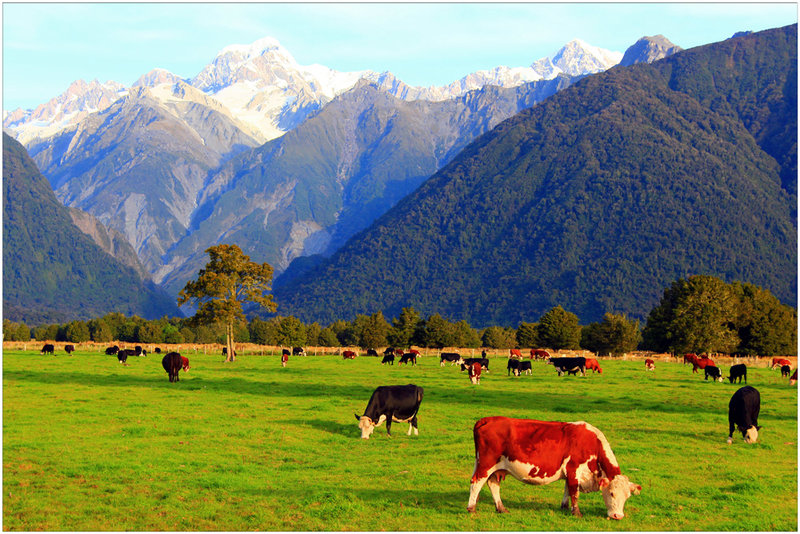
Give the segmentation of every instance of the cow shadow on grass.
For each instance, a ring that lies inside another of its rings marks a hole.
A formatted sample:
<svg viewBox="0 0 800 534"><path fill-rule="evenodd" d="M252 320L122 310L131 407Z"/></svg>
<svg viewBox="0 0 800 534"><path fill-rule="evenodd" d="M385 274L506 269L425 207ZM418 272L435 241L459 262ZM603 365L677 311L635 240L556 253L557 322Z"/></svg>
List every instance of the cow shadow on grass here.
<svg viewBox="0 0 800 534"><path fill-rule="evenodd" d="M360 437L360 431L354 418L351 424L344 424L336 421L321 419L298 419L296 420L289 420L288 423L293 424L310 426L318 430L332 434L348 437Z"/></svg>

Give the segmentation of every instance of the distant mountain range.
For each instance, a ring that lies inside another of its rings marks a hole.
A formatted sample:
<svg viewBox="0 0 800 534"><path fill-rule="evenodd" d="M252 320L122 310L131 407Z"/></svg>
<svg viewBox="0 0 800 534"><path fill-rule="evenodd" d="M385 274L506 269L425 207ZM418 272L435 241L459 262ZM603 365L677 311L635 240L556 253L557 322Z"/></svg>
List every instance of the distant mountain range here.
<svg viewBox="0 0 800 534"><path fill-rule="evenodd" d="M193 79L183 79L164 70L151 70L128 89L111 81L105 84L77 82L64 94L30 112L16 111L5 117L4 127L24 142L63 203L84 210L128 239L153 279L175 292L202 266L204 249L223 240L235 239L256 260L271 262L279 273L296 258L315 253L327 255L417 187L475 137L585 75L609 68L624 56L574 40L550 58L539 59L529 67L495 69L469 75L445 87L418 88L407 86L389 73L340 73L318 65L300 66L275 40L266 38L251 45L227 47Z"/></svg>
<svg viewBox="0 0 800 534"><path fill-rule="evenodd" d="M87 233L96 233L95 238L106 241L109 249L123 255L132 252L126 244L114 244L115 236L91 228L96 225L88 214L79 214L58 202L50 186L20 144L4 134L3 139L3 317L15 321L27 321L31 324L93 318L114 311L154 319L165 315L174 316L180 315L173 298L137 273L137 268L125 264L103 250ZM80 229L72 221L77 219L84 229ZM135 265L137 260L128 257Z"/></svg>
<svg viewBox="0 0 800 534"><path fill-rule="evenodd" d="M465 319L475 326L533 321L557 304L577 314L584 323L601 319L604 312L618 312L643 320L672 281L696 274L711 274L729 281L742 280L767 288L785 303L797 303L797 24L691 49L656 62L616 68L583 79L504 122L471 143L448 164L369 227L353 237L330 258L312 263L274 290L279 313L322 323L382 311L388 317L397 316L403 306L414 306L421 314L439 313L454 320Z"/></svg>

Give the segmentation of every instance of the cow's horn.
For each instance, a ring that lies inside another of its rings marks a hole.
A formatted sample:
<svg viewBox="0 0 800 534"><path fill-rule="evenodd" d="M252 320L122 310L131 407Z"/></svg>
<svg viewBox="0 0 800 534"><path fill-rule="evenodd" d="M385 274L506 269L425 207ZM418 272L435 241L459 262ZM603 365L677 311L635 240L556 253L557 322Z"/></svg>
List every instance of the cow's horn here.
<svg viewBox="0 0 800 534"><path fill-rule="evenodd" d="M357 421L360 421L360 417L356 414L354 412L354 415Z"/></svg>

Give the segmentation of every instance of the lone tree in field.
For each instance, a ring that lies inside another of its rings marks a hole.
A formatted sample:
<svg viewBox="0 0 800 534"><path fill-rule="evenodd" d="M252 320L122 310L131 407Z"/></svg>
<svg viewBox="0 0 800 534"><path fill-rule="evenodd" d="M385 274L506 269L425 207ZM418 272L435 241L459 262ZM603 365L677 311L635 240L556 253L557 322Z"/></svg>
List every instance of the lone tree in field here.
<svg viewBox="0 0 800 534"><path fill-rule="evenodd" d="M199 305L193 320L200 324L223 322L226 326L227 356L226 361L234 361L234 326L237 320L244 320L242 304L247 301L257 303L273 313L277 307L270 294L264 294L271 289L273 270L268 263L259 264L251 261L238 246L222 244L206 249L211 259L199 272L196 280L187 282L186 286L179 293L178 302L179 306L191 301Z"/></svg>

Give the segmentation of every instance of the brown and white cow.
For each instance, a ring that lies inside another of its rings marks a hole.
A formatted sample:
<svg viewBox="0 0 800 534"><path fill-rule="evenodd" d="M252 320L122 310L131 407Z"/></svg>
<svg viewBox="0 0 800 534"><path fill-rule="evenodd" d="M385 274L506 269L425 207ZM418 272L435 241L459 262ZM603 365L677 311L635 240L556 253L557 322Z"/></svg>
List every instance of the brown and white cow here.
<svg viewBox="0 0 800 534"><path fill-rule="evenodd" d="M530 354L530 359L546 359L550 358L550 355L548 351L541 349L531 349Z"/></svg>
<svg viewBox="0 0 800 534"><path fill-rule="evenodd" d="M358 355L356 351L348 350L342 351L342 355L343 359L355 359L357 355Z"/></svg>
<svg viewBox="0 0 800 534"><path fill-rule="evenodd" d="M713 360L712 360L706 356L702 356L698 358L693 362L693 373L697 373L698 369L704 370L708 366L716 366Z"/></svg>
<svg viewBox="0 0 800 534"><path fill-rule="evenodd" d="M511 358L515 358L521 360L523 357L520 349L509 349L509 357Z"/></svg>
<svg viewBox="0 0 800 534"><path fill-rule="evenodd" d="M624 505L631 494L639 494L642 488L624 476L606 438L600 430L585 422L552 422L502 417L485 417L476 422L473 430L475 446L475 468L471 480L468 511L474 512L479 493L484 484L488 483L497 511L507 512L500 498L500 484L509 473L522 482L534 485L544 485L566 478L562 508L567 508L570 501L572 514L579 517L578 496L580 491L589 492L601 490L609 518L622 520Z"/></svg>
<svg viewBox="0 0 800 534"><path fill-rule="evenodd" d="M695 362L698 358L696 354L692 353L689 353L684 355L683 364L689 363L694 364Z"/></svg>
<svg viewBox="0 0 800 534"><path fill-rule="evenodd" d="M480 378L482 370L482 365L478 362L473 362L468 368L468 373L471 384L480 384Z"/></svg>
<svg viewBox="0 0 800 534"><path fill-rule="evenodd" d="M188 372L189 368L190 370L189 359L186 357L181 355L181 361L182 369L184 372Z"/></svg>
<svg viewBox="0 0 800 534"><path fill-rule="evenodd" d="M778 357L774 357L772 360L771 369L779 368L785 365L787 365L791 366L791 361L787 359Z"/></svg>
<svg viewBox="0 0 800 534"><path fill-rule="evenodd" d="M649 358L645 360L645 370L648 371L653 371L655 368L655 363L653 359Z"/></svg>
<svg viewBox="0 0 800 534"><path fill-rule="evenodd" d="M599 365L599 362L595 359L591 358L587 358L586 361L586 367L585 365L586 370L592 370L594 375L595 371L601 374L602 374L602 369Z"/></svg>

